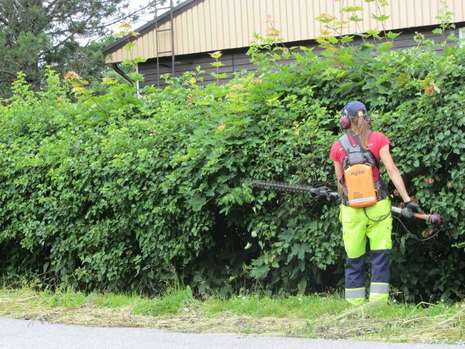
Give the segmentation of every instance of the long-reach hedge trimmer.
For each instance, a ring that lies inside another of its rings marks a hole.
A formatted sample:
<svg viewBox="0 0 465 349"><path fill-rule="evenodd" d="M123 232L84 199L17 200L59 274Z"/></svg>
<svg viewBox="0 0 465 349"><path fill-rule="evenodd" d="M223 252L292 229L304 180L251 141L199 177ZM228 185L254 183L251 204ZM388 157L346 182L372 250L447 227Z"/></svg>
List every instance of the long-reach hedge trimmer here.
<svg viewBox="0 0 465 349"><path fill-rule="evenodd" d="M338 193L330 190L331 189L325 186L313 187L308 185L296 184L289 184L281 182L273 182L257 180L253 180L249 183L254 187L276 190L278 191L302 193L307 194L312 194L326 199L329 201L340 202L340 197ZM431 214L419 213L414 213L413 218L426 221L428 223L438 225L442 224L443 220L442 216L436 213ZM391 209L394 214L401 215L403 209L399 207L392 207Z"/></svg>

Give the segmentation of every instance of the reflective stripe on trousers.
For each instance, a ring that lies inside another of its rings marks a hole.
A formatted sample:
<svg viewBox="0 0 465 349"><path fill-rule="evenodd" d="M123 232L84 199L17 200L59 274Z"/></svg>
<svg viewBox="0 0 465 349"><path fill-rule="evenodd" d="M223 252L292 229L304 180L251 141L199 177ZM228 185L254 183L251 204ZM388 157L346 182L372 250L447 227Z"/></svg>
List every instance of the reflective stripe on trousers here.
<svg viewBox="0 0 465 349"><path fill-rule="evenodd" d="M369 301L372 302L387 302L389 295L389 284L380 282L373 282L370 284ZM365 287L358 288L345 288L345 299L349 302L353 304L362 304L365 300Z"/></svg>
<svg viewBox="0 0 465 349"><path fill-rule="evenodd" d="M377 282L371 282L370 289L370 293L369 298L370 302L386 302L388 301L389 293L389 283Z"/></svg>
<svg viewBox="0 0 465 349"><path fill-rule="evenodd" d="M345 299L349 302L353 304L360 304L364 302L365 300L365 289L366 288L363 287L359 288L346 288L345 291Z"/></svg>

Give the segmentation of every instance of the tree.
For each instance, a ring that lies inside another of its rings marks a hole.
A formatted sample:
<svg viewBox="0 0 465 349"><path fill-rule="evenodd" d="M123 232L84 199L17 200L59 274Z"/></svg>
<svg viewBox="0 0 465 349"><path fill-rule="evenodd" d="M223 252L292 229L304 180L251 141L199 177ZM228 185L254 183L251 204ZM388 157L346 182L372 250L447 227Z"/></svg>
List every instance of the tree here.
<svg viewBox="0 0 465 349"><path fill-rule="evenodd" d="M127 0L7 0L1 0L0 5L0 47L2 51L0 58L0 94L4 96L9 94L10 84L16 77L18 71L23 71L32 85L37 87L41 84L43 67L48 64L58 70L64 70L74 66L88 67L83 75L95 73L104 66L100 48L108 42L108 38L95 42L89 39L104 37L108 30L109 24L114 22L114 18L120 15L127 5ZM96 64L101 66L96 69Z"/></svg>

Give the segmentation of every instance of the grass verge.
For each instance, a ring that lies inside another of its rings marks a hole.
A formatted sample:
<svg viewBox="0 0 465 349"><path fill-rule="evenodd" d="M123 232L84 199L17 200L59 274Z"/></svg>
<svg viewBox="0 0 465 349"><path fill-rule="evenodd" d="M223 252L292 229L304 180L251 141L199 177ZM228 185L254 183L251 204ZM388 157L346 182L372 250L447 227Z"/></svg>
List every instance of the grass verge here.
<svg viewBox="0 0 465 349"><path fill-rule="evenodd" d="M46 292L37 292L30 289L0 289L0 315L17 318L45 320L49 322L98 326L153 327L185 332L210 333L234 333L272 335L336 339L378 340L395 342L452 343L465 343L465 302L453 305L439 304L423 304L415 305L399 304L385 305L367 304L355 307L349 305L342 299L336 296L314 296L270 297L254 295L238 296L227 299L212 297L204 301L195 300L189 288L171 290L159 298L145 298L137 295L105 294L86 294L70 291Z"/></svg>

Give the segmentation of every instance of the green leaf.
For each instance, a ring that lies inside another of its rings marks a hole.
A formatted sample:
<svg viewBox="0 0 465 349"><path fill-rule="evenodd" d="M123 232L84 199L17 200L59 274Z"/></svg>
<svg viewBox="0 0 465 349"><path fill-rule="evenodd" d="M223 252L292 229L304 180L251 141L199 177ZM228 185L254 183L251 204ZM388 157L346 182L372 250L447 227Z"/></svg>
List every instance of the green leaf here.
<svg viewBox="0 0 465 349"><path fill-rule="evenodd" d="M198 195L195 195L189 199L189 203L192 208L193 211L196 212L200 211L205 205L206 203L206 198Z"/></svg>
<svg viewBox="0 0 465 349"><path fill-rule="evenodd" d="M378 15L374 14L373 13L372 18L380 22L384 22L388 20L391 17L388 15Z"/></svg>
<svg viewBox="0 0 465 349"><path fill-rule="evenodd" d="M359 6L346 6L341 9L343 10L341 11L350 13L354 12L358 12L363 11L363 7Z"/></svg>
<svg viewBox="0 0 465 349"><path fill-rule="evenodd" d="M261 266L253 268L250 274L252 275L250 276L257 280L261 280L267 277L268 273L269 273L270 269L267 265L261 265Z"/></svg>

